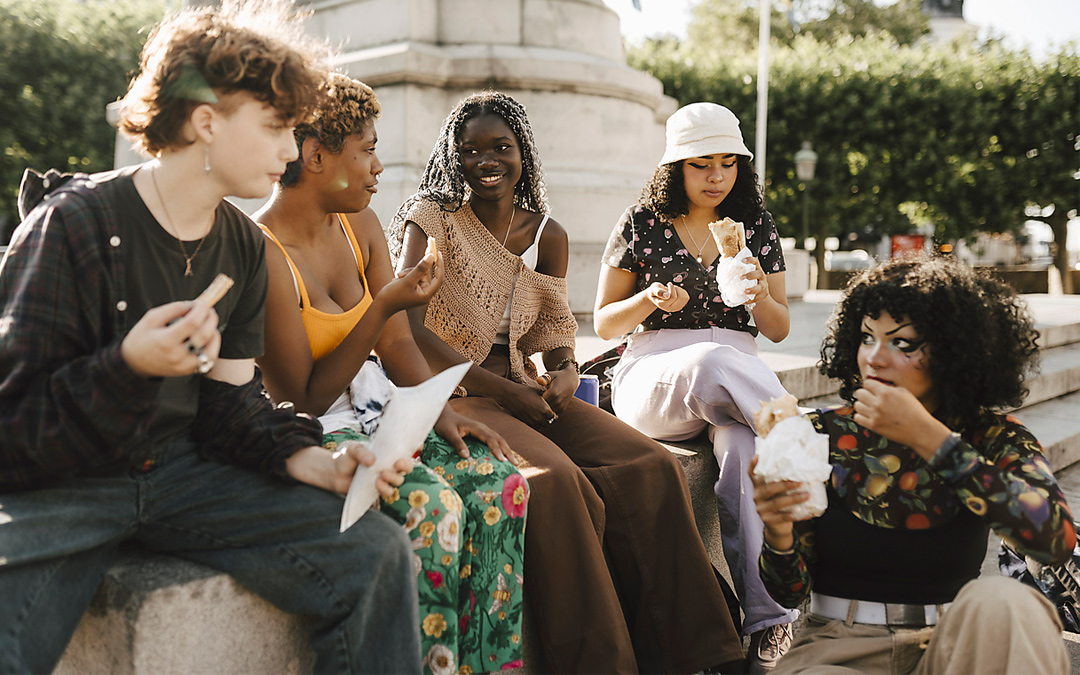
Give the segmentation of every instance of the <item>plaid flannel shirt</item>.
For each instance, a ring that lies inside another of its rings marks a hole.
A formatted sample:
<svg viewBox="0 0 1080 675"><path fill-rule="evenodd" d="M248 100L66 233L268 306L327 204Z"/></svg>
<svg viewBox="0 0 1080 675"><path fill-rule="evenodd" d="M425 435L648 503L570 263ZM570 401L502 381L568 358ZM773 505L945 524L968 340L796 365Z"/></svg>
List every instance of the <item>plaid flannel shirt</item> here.
<svg viewBox="0 0 1080 675"><path fill-rule="evenodd" d="M21 186L19 206L25 218L15 232L0 267L0 490L25 489L129 458L146 440L154 413L160 379L140 377L121 358L120 344L130 326L123 297L123 251L111 205L115 188L112 180L130 168L102 174L62 176L53 171L43 177L28 171ZM273 406L262 390L259 374L250 383L237 387L204 378L200 388L200 406L191 428L201 456L285 476L285 460L299 449L322 442L319 422Z"/></svg>

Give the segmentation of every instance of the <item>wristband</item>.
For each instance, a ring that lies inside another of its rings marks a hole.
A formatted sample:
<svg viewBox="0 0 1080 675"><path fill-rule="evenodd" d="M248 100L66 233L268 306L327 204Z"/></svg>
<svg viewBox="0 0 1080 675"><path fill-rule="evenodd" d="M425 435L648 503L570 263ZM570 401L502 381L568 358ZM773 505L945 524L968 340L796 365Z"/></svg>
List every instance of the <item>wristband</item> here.
<svg viewBox="0 0 1080 675"><path fill-rule="evenodd" d="M767 551L774 554L779 555L792 555L795 551L794 544L790 550L782 551L778 550L769 545L767 541L763 539L762 544L762 548Z"/></svg>

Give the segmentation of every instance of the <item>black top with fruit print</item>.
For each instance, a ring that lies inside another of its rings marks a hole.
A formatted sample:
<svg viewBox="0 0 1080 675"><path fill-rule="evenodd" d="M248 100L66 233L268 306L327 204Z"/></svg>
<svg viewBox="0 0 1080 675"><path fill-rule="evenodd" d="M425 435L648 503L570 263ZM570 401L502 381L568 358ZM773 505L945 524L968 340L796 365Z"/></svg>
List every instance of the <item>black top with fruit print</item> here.
<svg viewBox="0 0 1080 675"><path fill-rule="evenodd" d="M673 225L638 204L625 212L611 234L602 260L607 265L636 274L635 292L639 292L656 282L681 286L689 295L689 301L681 310L671 313L655 310L641 324L647 330L682 328L701 329L713 326L749 332L756 335L757 331L750 323L750 312L743 306L734 308L726 306L721 299L715 272L715 260L706 265L700 264L680 238ZM784 259L772 216L764 210L755 221L744 223L748 250L759 262L767 275L785 270Z"/></svg>
<svg viewBox="0 0 1080 675"><path fill-rule="evenodd" d="M822 516L795 524L795 551L781 554L765 548L760 559L760 576L771 596L785 607L797 607L812 589L833 596L891 603L934 604L949 602L965 582L977 576L986 551L988 527L1013 544L1022 553L1045 563L1060 563L1072 553L1076 540L1073 518L1037 440L1016 418L988 411L964 429L956 420L946 421L963 439L952 450L926 461L913 450L855 424L851 406L813 412L808 417L818 432L829 436L832 474L827 486L830 506Z"/></svg>

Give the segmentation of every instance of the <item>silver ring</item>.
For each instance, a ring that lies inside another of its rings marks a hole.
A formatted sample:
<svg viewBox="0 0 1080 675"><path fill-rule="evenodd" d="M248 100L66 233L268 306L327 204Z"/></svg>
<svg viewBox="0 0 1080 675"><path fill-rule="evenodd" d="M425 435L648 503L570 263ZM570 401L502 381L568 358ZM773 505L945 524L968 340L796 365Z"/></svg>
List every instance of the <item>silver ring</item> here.
<svg viewBox="0 0 1080 675"><path fill-rule="evenodd" d="M201 353L201 349L195 346L194 343L189 340L185 342L185 346L188 351L193 355L197 355Z"/></svg>
<svg viewBox="0 0 1080 675"><path fill-rule="evenodd" d="M206 375L213 367L213 363L207 355L201 351L198 351L196 355L197 361L197 371L201 374Z"/></svg>

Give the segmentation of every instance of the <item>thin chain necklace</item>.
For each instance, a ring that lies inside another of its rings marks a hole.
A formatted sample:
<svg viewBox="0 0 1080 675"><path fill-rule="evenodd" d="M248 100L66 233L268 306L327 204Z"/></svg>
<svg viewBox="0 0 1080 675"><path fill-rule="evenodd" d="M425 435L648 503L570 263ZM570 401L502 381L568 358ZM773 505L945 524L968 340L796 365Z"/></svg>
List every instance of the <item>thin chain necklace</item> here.
<svg viewBox="0 0 1080 675"><path fill-rule="evenodd" d="M156 193L167 221L172 231L170 233L177 241L179 245L183 256L185 260L185 270L183 276L188 277L193 276L192 262L199 252L209 233L209 231L201 238L193 253L189 256L186 251L183 242L178 235L178 231L171 219L156 180L156 170L150 170L152 182Z"/></svg>
<svg viewBox="0 0 1080 675"><path fill-rule="evenodd" d="M506 247L506 243L508 240L508 236L513 224L514 218L516 214L516 205L512 205L512 214L506 230L506 234L504 236L504 240L502 243L504 248Z"/></svg>
<svg viewBox="0 0 1080 675"><path fill-rule="evenodd" d="M702 264L702 251L705 245L698 245L687 223L684 215L679 217L681 217L684 229L690 237L693 243L697 248L696 259L699 264ZM708 244L708 238L705 243Z"/></svg>

